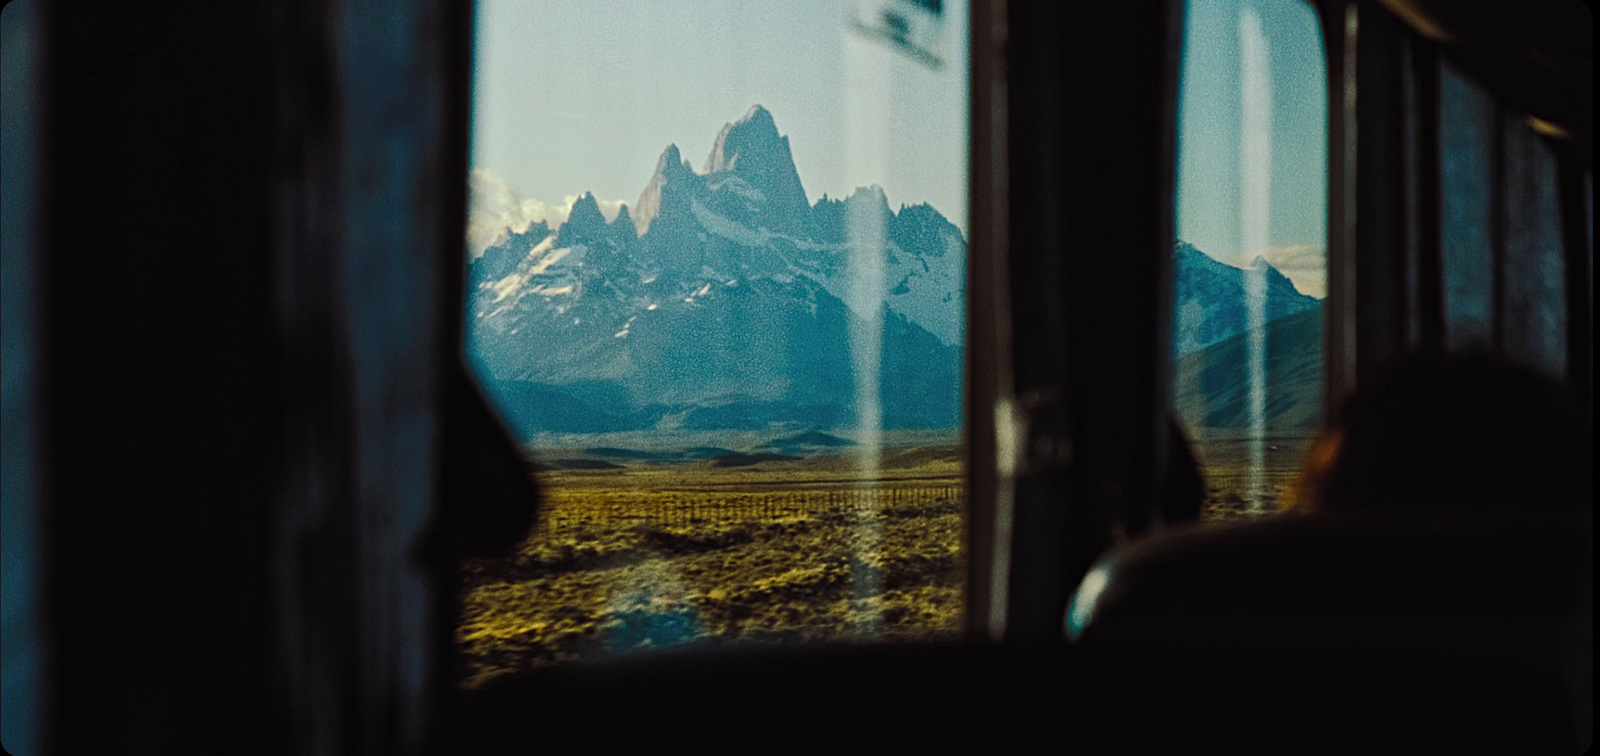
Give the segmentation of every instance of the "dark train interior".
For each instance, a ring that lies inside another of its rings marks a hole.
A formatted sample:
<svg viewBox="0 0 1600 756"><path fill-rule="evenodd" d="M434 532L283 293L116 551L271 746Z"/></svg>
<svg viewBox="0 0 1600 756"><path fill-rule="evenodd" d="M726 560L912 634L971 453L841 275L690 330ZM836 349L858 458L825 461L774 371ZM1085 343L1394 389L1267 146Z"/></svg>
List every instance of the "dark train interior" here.
<svg viewBox="0 0 1600 756"><path fill-rule="evenodd" d="M1083 3L973 0L572 3L538 0L252 0L146 3L14 0L3 7L3 743L8 754L440 754L624 748L1137 752L1583 753L1592 748L1592 10L1577 0L1126 0ZM572 164L586 183L544 187Z"/></svg>

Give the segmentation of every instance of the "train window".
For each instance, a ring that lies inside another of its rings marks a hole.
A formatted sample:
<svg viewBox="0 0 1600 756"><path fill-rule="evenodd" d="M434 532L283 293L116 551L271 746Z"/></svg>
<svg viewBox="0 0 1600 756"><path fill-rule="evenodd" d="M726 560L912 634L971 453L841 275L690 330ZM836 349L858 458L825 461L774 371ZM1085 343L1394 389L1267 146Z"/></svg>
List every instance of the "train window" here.
<svg viewBox="0 0 1600 756"><path fill-rule="evenodd" d="M1441 252L1445 279L1444 294L1447 345L1454 349L1485 348L1492 346L1494 301L1493 220L1494 152L1497 108L1489 94L1459 73L1453 64L1440 64L1439 149L1441 183L1451 189L1441 194Z"/></svg>
<svg viewBox="0 0 1600 756"><path fill-rule="evenodd" d="M1278 511L1321 420L1323 396L1323 308L1326 286L1327 89L1320 24L1310 4L1297 0L1193 0L1186 4L1180 91L1173 345L1175 412L1208 484L1202 519L1215 520Z"/></svg>
<svg viewBox="0 0 1600 756"><path fill-rule="evenodd" d="M1503 320L1501 340L1506 357L1540 370L1557 379L1567 375L1565 266L1558 192L1558 161L1555 151L1520 115L1509 113L1501 121L1504 156L1503 253L1502 272L1505 281L1502 297Z"/></svg>
<svg viewBox="0 0 1600 756"><path fill-rule="evenodd" d="M1450 347L1492 350L1558 378L1567 374L1566 264L1563 260L1557 152L1540 136L1527 116L1495 98L1447 62L1440 65L1440 167L1444 184L1453 188L1442 196L1442 252L1444 261L1446 334Z"/></svg>
<svg viewBox="0 0 1600 756"><path fill-rule="evenodd" d="M485 392L525 447L544 495L540 523L510 559L477 559L464 565L458 644L465 688L529 668L677 646L951 639L962 627L964 472L961 426L965 307L968 87L966 15L963 2L610 3L485 0L478 4L468 236L467 359Z"/></svg>
<svg viewBox="0 0 1600 756"><path fill-rule="evenodd" d="M37 150L44 136L40 128L44 91L40 84L42 64L40 2L11 2L0 8L0 86L5 105L0 119L0 243L0 513L0 670L0 740L9 754L41 753L44 708L40 705L48 678L46 626L40 620L47 601L43 571L46 514L43 430L49 416L43 409L43 382L36 377L46 345L42 340L45 314L40 297L39 184L41 174Z"/></svg>

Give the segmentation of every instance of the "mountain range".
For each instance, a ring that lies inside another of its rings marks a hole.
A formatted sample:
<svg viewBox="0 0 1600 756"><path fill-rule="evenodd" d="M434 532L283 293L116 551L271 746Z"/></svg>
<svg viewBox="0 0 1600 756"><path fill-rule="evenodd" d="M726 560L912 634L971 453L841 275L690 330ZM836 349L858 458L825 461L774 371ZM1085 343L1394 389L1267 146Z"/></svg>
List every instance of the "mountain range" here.
<svg viewBox="0 0 1600 756"><path fill-rule="evenodd" d="M1264 421L1268 431L1294 433L1314 431L1322 420L1323 353L1323 302L1299 292L1289 279L1258 256L1246 270L1219 262L1182 240L1175 245L1174 409L1190 432L1245 429L1253 422L1249 405L1250 357L1249 288L1255 286L1264 311Z"/></svg>
<svg viewBox="0 0 1600 756"><path fill-rule="evenodd" d="M666 146L638 200L607 221L592 193L581 196L558 229L539 221L490 247L470 264L468 355L479 378L518 436L527 439L543 431L577 433L664 429L840 428L873 418L885 429L952 428L961 425L966 242L959 228L926 203L892 209L883 188L859 188L847 197L808 201L788 143L769 112L759 105L722 129L698 172L673 145ZM1180 242L1175 251L1179 295L1178 354L1189 355L1222 343L1247 327L1242 303L1248 274ZM1299 294L1282 274L1261 262L1270 321L1319 307L1316 300ZM860 401L856 385L876 382L876 401Z"/></svg>
<svg viewBox="0 0 1600 756"><path fill-rule="evenodd" d="M959 229L930 205L891 208L881 187L860 188L846 198L808 202L789 147L768 110L758 106L722 129L700 172L668 145L637 202L607 222L591 193L580 198L558 230L539 222L486 250L470 267L471 312L467 349L481 381L521 436L543 431L590 432L662 428L756 428L786 424L827 427L851 426L873 403L857 403L857 372L877 374L876 414L885 428L942 428L960 425L966 243Z"/></svg>
<svg viewBox="0 0 1600 756"><path fill-rule="evenodd" d="M1264 321L1268 323L1321 306L1319 300L1299 292L1288 278L1259 256L1244 270L1221 262L1185 242L1180 241L1175 244L1175 317L1173 341L1175 357L1189 354L1248 330L1250 293L1253 278L1264 306Z"/></svg>

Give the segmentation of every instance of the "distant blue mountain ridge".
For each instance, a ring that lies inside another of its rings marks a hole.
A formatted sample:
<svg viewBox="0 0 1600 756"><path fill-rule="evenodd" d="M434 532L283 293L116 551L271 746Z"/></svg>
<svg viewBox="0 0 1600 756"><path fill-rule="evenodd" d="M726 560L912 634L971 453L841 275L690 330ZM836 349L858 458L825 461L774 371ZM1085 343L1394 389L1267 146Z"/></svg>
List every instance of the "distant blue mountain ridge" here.
<svg viewBox="0 0 1600 756"><path fill-rule="evenodd" d="M1175 245L1174 408L1190 434L1244 430L1260 419L1264 432L1297 434L1313 432L1321 424L1324 371L1322 301L1300 293L1282 273L1258 258L1248 270L1226 265L1181 240ZM1261 341L1263 363L1255 370L1249 327L1249 276L1255 276L1265 321ZM1255 375L1262 379L1262 415L1251 412L1250 382Z"/></svg>
<svg viewBox="0 0 1600 756"><path fill-rule="evenodd" d="M1313 297L1300 293L1285 275L1258 257L1249 269L1238 268L1218 261L1186 242L1178 241L1174 250L1175 273L1174 332L1173 342L1175 355L1189 354L1246 331L1249 326L1249 276L1259 275L1265 323L1319 307L1321 302Z"/></svg>
<svg viewBox="0 0 1600 756"><path fill-rule="evenodd" d="M526 441L541 432L584 433L662 429L849 428L872 409L857 396L858 370L876 370L878 420L886 429L952 429L961 426L966 243L959 229L929 204L891 208L883 188L859 188L846 198L808 202L788 144L769 112L759 105L721 130L701 170L696 172L673 145L666 146L638 201L607 222L592 194L582 195L558 229L539 221L488 248L470 267L468 354L477 374L515 432ZM1242 299L1244 273L1181 243L1177 250L1180 302L1196 303L1203 317L1182 338L1200 348L1242 330L1245 316L1225 299ZM1306 298L1269 266L1267 302L1273 317L1303 309ZM853 350L871 344L869 355Z"/></svg>
<svg viewBox="0 0 1600 756"><path fill-rule="evenodd" d="M959 229L930 205L891 209L882 188L861 188L846 198L808 202L789 147L769 112L758 106L722 129L701 171L695 171L672 144L665 149L638 201L608 223L591 194L582 195L558 230L540 222L507 237L472 263L468 354L485 386L517 433L527 439L540 431L594 432L664 428L698 429L849 426L860 420L856 370L876 367L878 416L887 428L954 428L960 425L966 243ZM871 286L860 272L869 263L881 264L882 278ZM859 359L851 347L869 342L878 347Z"/></svg>

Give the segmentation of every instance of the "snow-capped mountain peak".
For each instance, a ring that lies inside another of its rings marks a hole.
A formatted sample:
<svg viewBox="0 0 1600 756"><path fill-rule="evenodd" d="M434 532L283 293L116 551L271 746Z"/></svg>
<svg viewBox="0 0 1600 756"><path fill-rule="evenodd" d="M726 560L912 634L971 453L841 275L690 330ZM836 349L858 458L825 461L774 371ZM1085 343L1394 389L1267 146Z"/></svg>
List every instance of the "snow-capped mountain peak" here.
<svg viewBox="0 0 1600 756"><path fill-rule="evenodd" d="M806 236L806 217L809 206L791 151L788 138L780 135L772 115L760 105L756 105L740 120L725 125L720 131L706 160L703 172L710 187L730 186L731 192L713 192L706 203L724 214L751 226L798 237Z"/></svg>
<svg viewBox="0 0 1600 756"><path fill-rule="evenodd" d="M847 199L808 203L790 149L770 112L758 105L720 131L703 173L696 173L674 145L667 145L638 201L607 224L591 194L580 196L557 235L533 240L518 235L481 256L499 267L473 265L474 299L469 351L502 399L515 405L517 395L546 397L514 423L526 431L551 427L549 397L562 395L610 427L639 427L665 421L726 427L798 422L828 425L848 421L855 409L851 324L866 318L882 318L881 370L884 422L897 427L951 427L959 418L965 246L960 230L927 204L891 210L883 187L860 188ZM852 274L865 262L882 273L866 290Z"/></svg>

